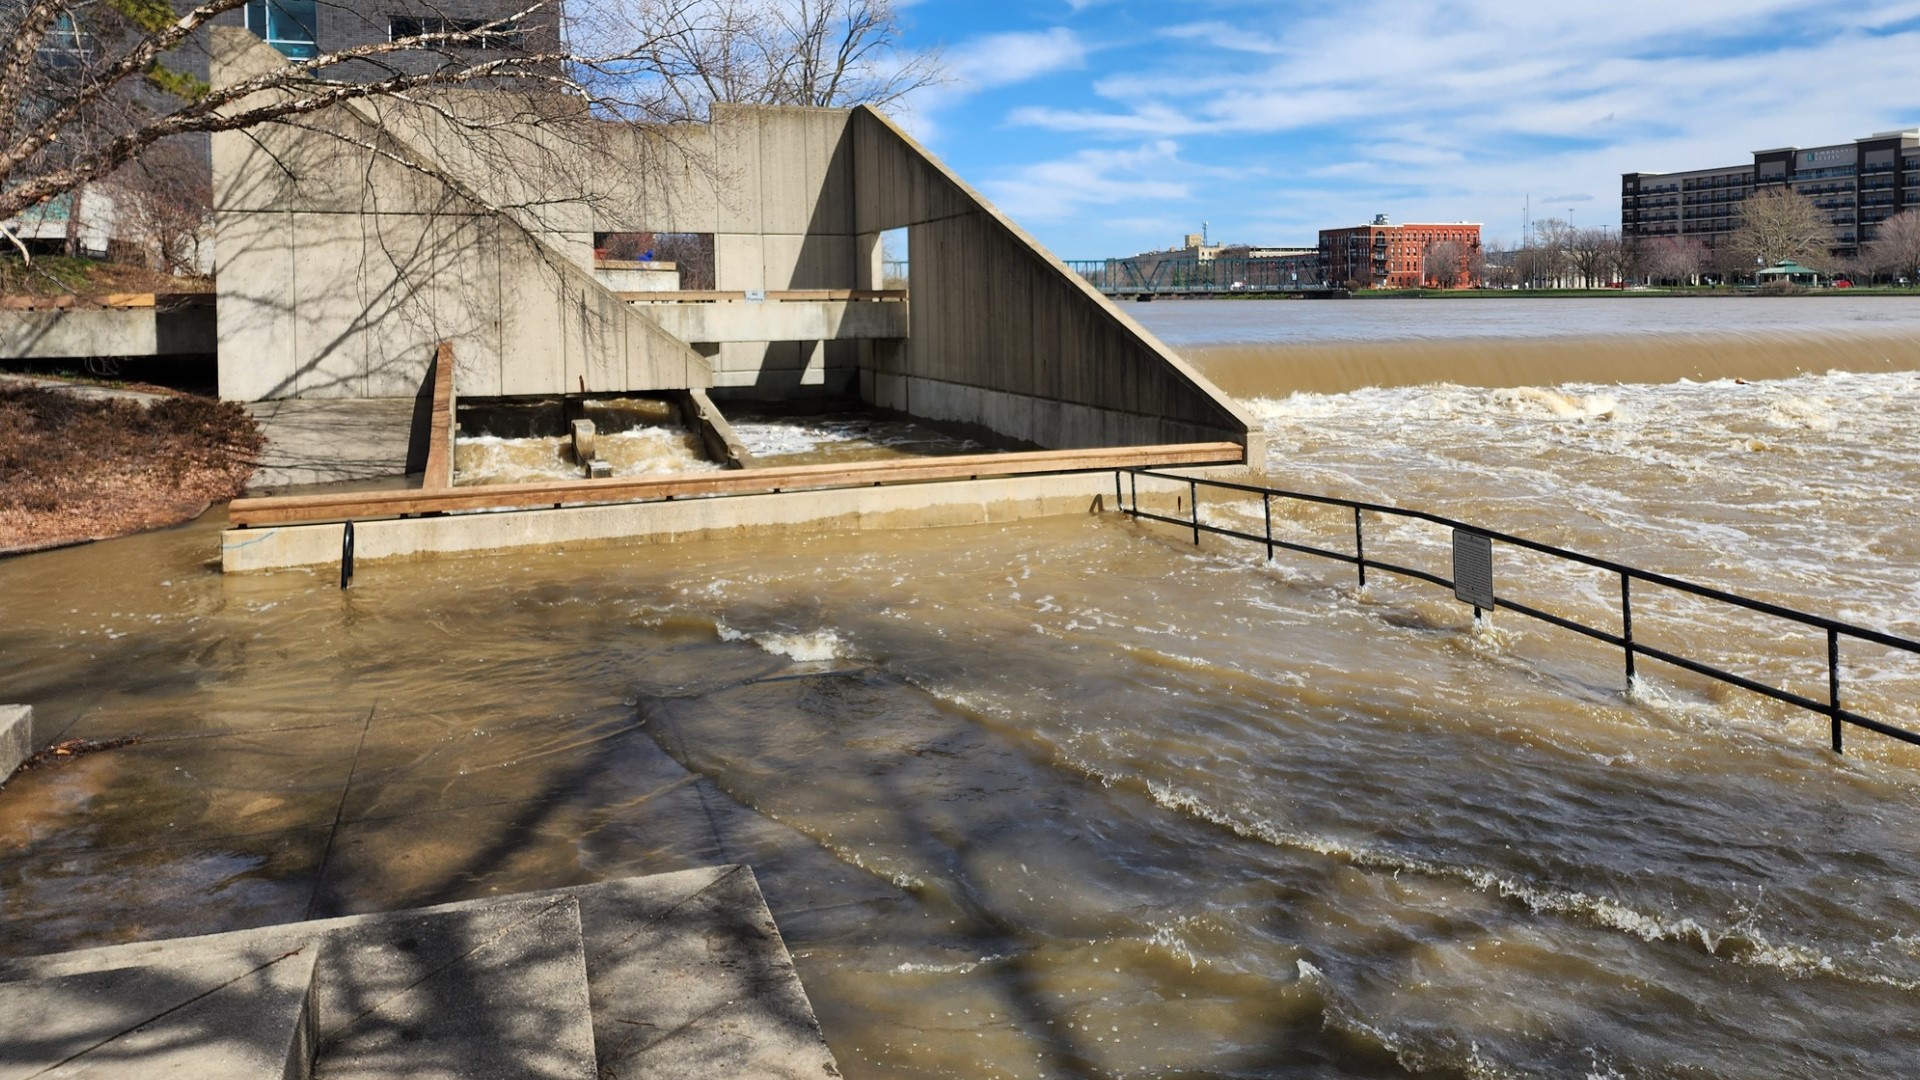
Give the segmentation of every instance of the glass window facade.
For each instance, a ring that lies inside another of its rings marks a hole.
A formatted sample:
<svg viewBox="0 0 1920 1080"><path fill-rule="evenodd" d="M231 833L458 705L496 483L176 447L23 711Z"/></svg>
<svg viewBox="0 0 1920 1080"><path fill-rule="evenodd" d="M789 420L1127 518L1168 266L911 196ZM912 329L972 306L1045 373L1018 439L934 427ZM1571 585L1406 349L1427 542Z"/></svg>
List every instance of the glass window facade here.
<svg viewBox="0 0 1920 1080"><path fill-rule="evenodd" d="M316 28L317 19L316 0L248 0L245 6L246 27L288 57L294 59L307 59L318 55Z"/></svg>

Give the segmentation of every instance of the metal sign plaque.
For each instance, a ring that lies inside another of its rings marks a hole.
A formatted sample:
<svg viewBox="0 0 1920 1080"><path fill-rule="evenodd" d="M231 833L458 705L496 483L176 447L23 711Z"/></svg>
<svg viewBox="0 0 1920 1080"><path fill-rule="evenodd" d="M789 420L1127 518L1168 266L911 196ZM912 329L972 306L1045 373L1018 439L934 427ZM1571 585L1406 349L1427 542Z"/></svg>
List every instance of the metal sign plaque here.
<svg viewBox="0 0 1920 1080"><path fill-rule="evenodd" d="M766 299L766 290L762 289L750 289L745 291L745 301L749 303L763 303Z"/></svg>
<svg viewBox="0 0 1920 1080"><path fill-rule="evenodd" d="M1483 535L1455 529L1453 533L1453 577L1456 597L1461 601L1489 611L1495 608L1491 539Z"/></svg>

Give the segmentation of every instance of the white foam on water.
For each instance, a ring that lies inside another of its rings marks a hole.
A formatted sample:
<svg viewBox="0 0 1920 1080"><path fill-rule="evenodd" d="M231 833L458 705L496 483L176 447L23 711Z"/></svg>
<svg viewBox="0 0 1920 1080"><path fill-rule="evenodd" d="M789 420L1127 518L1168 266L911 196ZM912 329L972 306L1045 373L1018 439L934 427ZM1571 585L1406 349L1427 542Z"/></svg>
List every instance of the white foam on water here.
<svg viewBox="0 0 1920 1080"><path fill-rule="evenodd" d="M1833 432L1838 426L1832 402L1818 398L1789 393L1776 398L1771 404L1767 416L1768 423L1777 428L1803 428L1814 431Z"/></svg>
<svg viewBox="0 0 1920 1080"><path fill-rule="evenodd" d="M891 970L896 974L968 974L983 966L992 964L1008 958L1005 954L990 954L971 961L960 961L944 963L907 961L898 964Z"/></svg>
<svg viewBox="0 0 1920 1080"><path fill-rule="evenodd" d="M513 439L483 434L456 440L454 455L457 482L464 485L584 479L583 468L573 460L570 436L541 436ZM609 464L614 476L637 476L718 470L721 466L704 458L694 437L683 429L661 426L645 426L597 436L596 455Z"/></svg>
<svg viewBox="0 0 1920 1080"><path fill-rule="evenodd" d="M1195 916L1183 916L1171 923L1164 924L1148 923L1153 931L1145 941L1148 946L1166 952L1178 960L1186 963L1190 971L1198 971L1202 963L1182 933L1197 921Z"/></svg>
<svg viewBox="0 0 1920 1080"><path fill-rule="evenodd" d="M767 422L735 422L732 426L741 443L753 455L771 457L790 456L811 453L829 444L857 441L858 436L838 426Z"/></svg>
<svg viewBox="0 0 1920 1080"><path fill-rule="evenodd" d="M801 663L821 662L849 658L850 652L846 642L832 628L808 632L787 632L757 633L737 630L721 622L716 622L716 631L721 640L730 642L749 641L771 654L780 655Z"/></svg>
<svg viewBox="0 0 1920 1080"><path fill-rule="evenodd" d="M1223 810L1193 792L1152 780L1135 780L1159 805L1275 847L1306 851L1365 867L1460 881L1479 891L1524 904L1533 912L1573 917L1650 942L1663 941L1694 945L1715 958L1800 976L1818 974L1908 991L1920 990L1920 981L1904 979L1800 944L1774 941L1744 926L1712 926L1690 917L1671 917L1642 911L1614 898L1523 882L1484 868L1450 866L1369 846L1364 843L1292 830L1255 813ZM1070 764L1089 775L1100 775L1102 771L1076 760ZM1107 777L1102 782L1110 784L1121 778Z"/></svg>
<svg viewBox="0 0 1920 1080"><path fill-rule="evenodd" d="M1618 409L1617 399L1611 394L1576 395L1558 390L1530 387L1496 389L1492 395L1492 401L1512 407L1517 411L1533 411L1520 407L1530 406L1544 409L1555 417L1566 419L1610 419Z"/></svg>

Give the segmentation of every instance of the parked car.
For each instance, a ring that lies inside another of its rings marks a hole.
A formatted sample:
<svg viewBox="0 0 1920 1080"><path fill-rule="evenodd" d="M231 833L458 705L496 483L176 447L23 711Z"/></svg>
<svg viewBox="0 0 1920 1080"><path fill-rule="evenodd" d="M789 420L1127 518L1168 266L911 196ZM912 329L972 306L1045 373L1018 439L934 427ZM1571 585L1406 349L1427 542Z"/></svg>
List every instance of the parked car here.
<svg viewBox="0 0 1920 1080"><path fill-rule="evenodd" d="M1846 278L1835 278L1831 283L1833 288L1840 289L1847 289L1852 287L1852 282Z"/></svg>

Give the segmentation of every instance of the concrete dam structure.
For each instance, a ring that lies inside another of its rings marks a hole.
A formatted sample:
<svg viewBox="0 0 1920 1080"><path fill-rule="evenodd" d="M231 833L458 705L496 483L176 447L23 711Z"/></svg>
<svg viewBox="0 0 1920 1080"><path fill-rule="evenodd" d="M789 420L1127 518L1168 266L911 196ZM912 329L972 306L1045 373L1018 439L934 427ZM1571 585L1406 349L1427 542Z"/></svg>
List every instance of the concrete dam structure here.
<svg viewBox="0 0 1920 1080"><path fill-rule="evenodd" d="M1256 426L1229 401L875 110L715 106L711 123L652 127L557 115L580 105L476 91L421 102L355 101L301 122L215 136L221 390L229 398L413 396L440 340L454 341L461 393L479 396L714 388L719 399L852 391L868 403L931 419L976 424L1021 443L1066 448L1223 440L1243 442ZM617 294L594 277L594 235L643 232L711 235L715 285L709 296ZM879 291L882 233L907 230L914 283L911 301ZM283 58L248 35L224 36L214 78L230 82Z"/></svg>
<svg viewBox="0 0 1920 1080"><path fill-rule="evenodd" d="M1125 464L1220 464L1259 460L1257 423L876 110L715 105L708 124L641 125L595 118L576 100L467 89L420 100L356 100L289 122L214 136L220 392L229 399L427 398L433 357L447 343L459 398L707 392L718 406L833 400L984 433L1005 448L1061 452L1145 448L1130 456L1028 462L1017 472L1050 474L1052 494L1019 513L1087 506L1088 478L1062 486L1058 474ZM690 234L711 246L711 289L623 291L595 240L617 234ZM290 510L234 503L236 525L280 524L475 508L465 505ZM227 84L286 61L252 36L237 32L220 36L212 76ZM534 544L544 525L503 537L406 543L363 550L363 558ZM489 508L635 502L646 492L551 491ZM256 534L240 538L250 555L226 559L229 570L312 561ZM911 262L911 290L883 288L883 235L904 236ZM804 513L873 525L893 503L839 507L816 497ZM699 526L702 534L754 526L760 514L741 507ZM998 469L961 462L945 476L918 471L909 479L978 481ZM893 525L932 522L925 492ZM646 527L630 521L588 531L608 541ZM885 472L845 477L846 488L888 484Z"/></svg>

